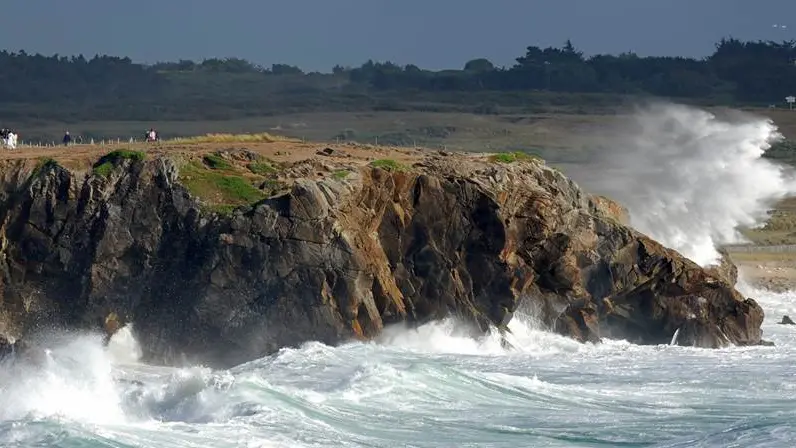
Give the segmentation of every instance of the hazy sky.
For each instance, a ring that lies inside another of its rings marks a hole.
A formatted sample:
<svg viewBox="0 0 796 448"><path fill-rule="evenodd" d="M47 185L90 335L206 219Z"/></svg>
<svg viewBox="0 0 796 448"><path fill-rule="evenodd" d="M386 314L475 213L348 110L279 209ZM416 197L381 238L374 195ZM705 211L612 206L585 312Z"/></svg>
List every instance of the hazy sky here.
<svg viewBox="0 0 796 448"><path fill-rule="evenodd" d="M498 65L511 65L527 45L561 45L567 38L588 54L634 51L640 54L699 56L709 54L718 38L731 35L743 39L796 39L796 0L221 0L2 0L2 24L0 28L0 48L47 54L107 54L128 56L140 62L234 56L268 65L277 62L297 65L308 70L328 71L334 64L358 65L370 58L416 64L425 68L459 68L469 59L486 56ZM772 27L776 24L789 26L785 29Z"/></svg>

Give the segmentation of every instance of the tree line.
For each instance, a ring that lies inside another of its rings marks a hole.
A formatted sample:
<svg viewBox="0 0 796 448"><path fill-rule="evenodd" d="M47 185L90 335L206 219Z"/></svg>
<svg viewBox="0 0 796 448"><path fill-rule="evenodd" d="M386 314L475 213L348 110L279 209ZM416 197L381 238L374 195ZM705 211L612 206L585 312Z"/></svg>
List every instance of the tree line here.
<svg viewBox="0 0 796 448"><path fill-rule="evenodd" d="M239 58L207 59L200 62L185 60L148 65L136 63L128 58L109 56L46 56L0 50L0 120L48 119L59 120L111 119L130 120L232 118L238 116L318 110L370 110L382 108L405 110L445 110L469 107L468 111L490 113L501 107L528 107L539 104L538 97L553 103L579 102L581 98L608 98L626 96L657 96L727 105L765 105L783 102L785 97L796 93L796 41L743 41L727 37L716 44L714 53L704 58L641 56L632 53L586 56L568 41L560 47L530 47L509 66L499 67L484 57L467 61L461 69L436 71L388 62L368 61L358 67L335 66L329 73L308 72L284 63L265 67Z"/></svg>
<svg viewBox="0 0 796 448"><path fill-rule="evenodd" d="M525 91L529 90L563 92L630 94L641 94L679 98L711 99L720 102L756 103L765 104L780 102L787 96L796 93L796 41L775 42L769 41L744 42L736 39L723 39L716 45L714 53L703 59L680 57L642 57L632 53L586 57L568 41L561 48L528 46L525 54L517 58L515 64L509 67L495 67L488 59L477 59L467 62L462 69L433 72L420 69L412 65L401 67L390 62L380 63L369 61L362 66L349 71L352 82L365 83L375 89L384 90L419 89L429 91Z"/></svg>

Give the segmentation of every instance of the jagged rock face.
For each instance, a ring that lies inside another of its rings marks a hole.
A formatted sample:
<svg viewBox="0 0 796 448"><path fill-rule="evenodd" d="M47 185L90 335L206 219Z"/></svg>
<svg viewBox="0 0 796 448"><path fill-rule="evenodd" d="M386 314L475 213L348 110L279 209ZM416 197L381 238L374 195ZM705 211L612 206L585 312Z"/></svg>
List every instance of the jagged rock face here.
<svg viewBox="0 0 796 448"><path fill-rule="evenodd" d="M732 286L737 285L738 271L737 266L732 262L729 253L724 249L719 249L720 258L716 264L706 268L707 272L714 276L717 276L723 279Z"/></svg>
<svg viewBox="0 0 796 448"><path fill-rule="evenodd" d="M706 347L719 347L732 343L740 345L752 345L760 343L763 312L754 299L745 299L721 277L699 268L688 260L650 240L642 237L623 248L615 259L608 259L608 271L615 282L601 300L594 296L589 300L572 304L556 321L556 328L581 340L594 340L602 336L622 337L638 343L664 344L670 343L675 332L679 331L676 344Z"/></svg>
<svg viewBox="0 0 796 448"><path fill-rule="evenodd" d="M131 321L149 361L171 363L184 359L228 366L309 340L331 343L376 336L386 324L404 321L418 323L455 314L481 331L493 324L503 329L519 306L529 304L552 329L587 342L606 336L629 338L640 343L668 343L679 328L678 343L710 347L760 343L763 312L754 300L742 298L726 281L630 229L606 212L604 203L585 194L561 174L535 161L504 165L446 157L417 164L410 174L366 167L343 180L296 181L290 192L226 216L203 213L198 201L177 183L177 167L165 158L146 162L123 162L108 179L91 176L81 178L56 165L47 165L34 174L24 165L4 169L0 235L1 323L10 337L23 336L40 328L56 326L104 329L108 333Z"/></svg>

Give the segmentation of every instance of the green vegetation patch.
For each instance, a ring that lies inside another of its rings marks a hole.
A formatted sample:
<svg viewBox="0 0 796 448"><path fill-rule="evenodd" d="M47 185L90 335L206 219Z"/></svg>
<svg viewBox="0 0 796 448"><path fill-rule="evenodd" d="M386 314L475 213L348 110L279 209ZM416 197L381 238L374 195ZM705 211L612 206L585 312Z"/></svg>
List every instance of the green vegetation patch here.
<svg viewBox="0 0 796 448"><path fill-rule="evenodd" d="M34 168L32 174L35 175L46 169L49 169L53 167L58 165L58 162L51 158L47 157L42 157L37 160L37 163Z"/></svg>
<svg viewBox="0 0 796 448"><path fill-rule="evenodd" d="M248 164L247 167L252 173L260 175L265 176L273 174L277 172L277 170L274 166L267 162L253 162Z"/></svg>
<svg viewBox="0 0 796 448"><path fill-rule="evenodd" d="M181 169L180 178L181 183L195 196L199 198L207 204L209 209L221 213L227 213L238 206L252 204L265 198L266 194L255 186L247 179L238 175L221 173L194 162L186 165Z"/></svg>
<svg viewBox="0 0 796 448"><path fill-rule="evenodd" d="M405 171L409 168L393 159L381 159L373 161L369 165L375 168L380 168L389 171Z"/></svg>
<svg viewBox="0 0 796 448"><path fill-rule="evenodd" d="M213 169L218 170L228 170L232 169L232 165L226 160L222 157L216 154L208 154L203 157L204 164Z"/></svg>
<svg viewBox="0 0 796 448"><path fill-rule="evenodd" d="M141 161L145 160L146 156L144 152L131 150L116 150L109 153L102 157L98 163L102 163L108 161L116 163L117 162L124 160Z"/></svg>
<svg viewBox="0 0 796 448"><path fill-rule="evenodd" d="M518 161L531 160L541 160L538 156L520 151L516 151L514 152L506 152L495 154L490 157L490 161L494 162L503 163L513 163Z"/></svg>
<svg viewBox="0 0 796 448"><path fill-rule="evenodd" d="M93 173L98 176L107 177L119 163L125 160L130 160L134 162L142 161L146 158L145 152L129 150L115 150L100 158L93 166Z"/></svg>
<svg viewBox="0 0 796 448"><path fill-rule="evenodd" d="M101 177L108 177L113 170L115 166L110 162L106 162L99 165L95 165L93 168L94 175Z"/></svg>
<svg viewBox="0 0 796 448"><path fill-rule="evenodd" d="M492 155L489 159L493 162L508 163L513 163L519 160L524 160L528 159L528 154L518 151L513 152L503 152L496 154Z"/></svg>

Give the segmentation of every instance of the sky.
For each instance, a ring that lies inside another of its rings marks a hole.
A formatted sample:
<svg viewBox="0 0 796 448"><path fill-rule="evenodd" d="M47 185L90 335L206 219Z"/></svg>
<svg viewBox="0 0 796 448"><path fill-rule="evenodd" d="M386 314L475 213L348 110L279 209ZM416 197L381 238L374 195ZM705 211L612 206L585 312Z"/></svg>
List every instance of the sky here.
<svg viewBox="0 0 796 448"><path fill-rule="evenodd" d="M640 54L700 57L710 54L719 38L730 36L752 40L796 40L796 0L277 0L2 0L1 49L32 53L92 56L97 53L128 57L143 63L182 59L200 60L213 57L240 57L267 66L275 62L296 65L306 70L329 71L335 64L357 66L369 59L416 65L429 69L460 68L469 59L486 57L498 65L512 65L528 46L560 46L568 39L585 54L632 52Z"/></svg>

